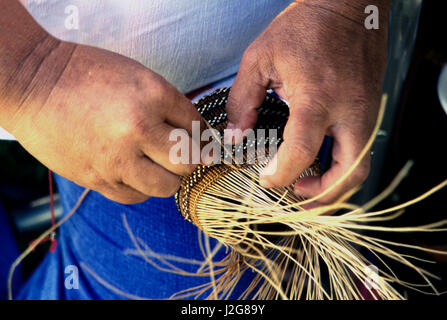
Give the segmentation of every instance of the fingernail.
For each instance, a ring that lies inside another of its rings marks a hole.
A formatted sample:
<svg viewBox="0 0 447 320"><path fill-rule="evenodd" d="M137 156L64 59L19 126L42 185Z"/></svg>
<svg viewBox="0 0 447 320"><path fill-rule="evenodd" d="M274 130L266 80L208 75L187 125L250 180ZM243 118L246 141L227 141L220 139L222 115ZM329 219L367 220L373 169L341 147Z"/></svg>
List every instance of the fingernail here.
<svg viewBox="0 0 447 320"><path fill-rule="evenodd" d="M261 176L259 182L262 187L267 189L268 188L272 188L273 186L273 185L269 180L268 182L267 178Z"/></svg>
<svg viewBox="0 0 447 320"><path fill-rule="evenodd" d="M275 155L271 161L264 167L260 174L262 179L263 176L271 176L275 174L277 170L277 163L278 161L276 155Z"/></svg>
<svg viewBox="0 0 447 320"><path fill-rule="evenodd" d="M260 185L265 188L271 188L275 185L267 178L269 177L276 173L277 167L277 159L276 154L275 156L263 169L260 174Z"/></svg>

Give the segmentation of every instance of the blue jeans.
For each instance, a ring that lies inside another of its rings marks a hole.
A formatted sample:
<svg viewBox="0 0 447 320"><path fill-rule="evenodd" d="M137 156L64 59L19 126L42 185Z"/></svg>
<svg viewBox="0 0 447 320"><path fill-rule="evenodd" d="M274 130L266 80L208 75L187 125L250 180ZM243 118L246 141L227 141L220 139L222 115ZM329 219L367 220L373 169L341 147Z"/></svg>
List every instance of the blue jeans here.
<svg viewBox="0 0 447 320"><path fill-rule="evenodd" d="M19 255L19 249L14 240L15 236L12 231L10 227L10 222L2 205L0 201L0 300L3 300L7 298L7 278L10 266L13 262ZM20 287L22 280L22 278L19 267L14 278L14 287Z"/></svg>
<svg viewBox="0 0 447 320"><path fill-rule="evenodd" d="M198 231L196 227L183 219L177 209L173 198L151 198L146 202L135 205L123 205L109 200L92 190L87 196L79 209L58 231L58 245L55 253L49 253L16 297L20 299L116 299L137 297L155 299L166 299L175 293L210 281L210 278L179 275L159 270L144 260L137 250L128 232L124 226L123 215L124 215L133 234L143 242L142 249L147 250L146 246L155 253L195 260L203 260L198 241ZM72 209L85 189L59 176L55 176L65 213ZM234 296L236 299L253 277L253 273L249 270ZM196 272L197 265L175 263L187 272ZM222 249L214 260L224 257L225 253ZM76 269L76 279L70 278ZM77 287L73 284L77 281Z"/></svg>

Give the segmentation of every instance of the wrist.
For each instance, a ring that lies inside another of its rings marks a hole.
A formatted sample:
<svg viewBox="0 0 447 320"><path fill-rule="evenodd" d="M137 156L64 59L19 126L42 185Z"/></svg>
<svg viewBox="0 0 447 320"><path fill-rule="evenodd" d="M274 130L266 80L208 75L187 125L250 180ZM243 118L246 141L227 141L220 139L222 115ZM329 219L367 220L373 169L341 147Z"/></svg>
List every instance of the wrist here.
<svg viewBox="0 0 447 320"><path fill-rule="evenodd" d="M35 114L43 106L53 90L67 66L76 47L75 44L67 43L57 39L47 34L20 60L15 59L7 66L0 66L2 70L6 69L0 83L0 125L14 135L18 136L16 132L19 128L23 126L22 121L25 115Z"/></svg>
<svg viewBox="0 0 447 320"><path fill-rule="evenodd" d="M326 7L337 8L346 10L350 8L355 10L359 9L363 12L364 8L370 5L374 5L381 9L385 10L389 9L391 4L391 0L358 0L354 1L334 0L294 0L294 3L303 3L311 5L317 5Z"/></svg>
<svg viewBox="0 0 447 320"><path fill-rule="evenodd" d="M65 43L53 37L47 32L31 17L27 11L17 0L0 0L0 126L13 133L21 114L27 113L29 109L38 109L47 98L66 66L75 48L74 44Z"/></svg>
<svg viewBox="0 0 447 320"><path fill-rule="evenodd" d="M332 13L349 20L358 24L363 25L368 14L364 12L368 6L373 5L377 7L379 12L380 25L385 27L379 29L386 29L388 22L391 0L357 0L353 1L333 0L295 0L293 4L298 6L303 5L312 9L325 11L327 13Z"/></svg>

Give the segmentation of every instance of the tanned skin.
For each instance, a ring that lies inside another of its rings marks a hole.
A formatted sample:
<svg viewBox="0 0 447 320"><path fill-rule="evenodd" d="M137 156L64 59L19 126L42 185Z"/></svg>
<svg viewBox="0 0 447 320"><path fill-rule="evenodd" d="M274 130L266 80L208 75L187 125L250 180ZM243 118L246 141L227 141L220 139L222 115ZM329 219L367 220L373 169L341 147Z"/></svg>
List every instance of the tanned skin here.
<svg viewBox="0 0 447 320"><path fill-rule="evenodd" d="M336 182L354 163L372 133L377 117L381 99L383 81L387 62L387 37L390 0L369 1L359 0L352 1L330 0L302 0L295 2L276 18L245 52L238 75L232 88L227 108L231 129L237 128L243 130L250 128L256 123L256 108L264 98L266 89L271 88L290 103L290 116L284 134L284 140L270 168L277 168L275 174L265 174L260 181L264 187L285 186L294 183L299 176L316 158L325 135L333 136L332 167L321 177L306 177L295 182L295 191L307 197L317 196ZM332 202L347 191L363 182L368 175L370 167L370 155L368 154L350 177L331 192L319 199L320 204ZM379 29L368 30L365 26L365 8L372 4L379 8Z"/></svg>

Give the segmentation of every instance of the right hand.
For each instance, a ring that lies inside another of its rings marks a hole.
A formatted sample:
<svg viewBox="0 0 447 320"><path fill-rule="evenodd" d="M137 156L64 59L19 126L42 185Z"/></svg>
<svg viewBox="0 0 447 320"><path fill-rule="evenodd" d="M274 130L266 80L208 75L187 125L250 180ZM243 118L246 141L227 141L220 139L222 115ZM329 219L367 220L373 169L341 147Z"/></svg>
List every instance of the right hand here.
<svg viewBox="0 0 447 320"><path fill-rule="evenodd" d="M10 131L27 150L46 166L58 174L83 186L99 192L109 199L122 203L129 204L143 202L151 196L164 197L173 195L179 187L180 181L179 176L191 173L197 165L172 164L169 158L169 149L175 142L169 142L170 131L176 128L187 129L191 138L192 121L200 121L200 114L184 95L159 75L149 70L137 62L117 54L92 47L69 44L76 47L67 65L49 94L25 105L21 105L11 118ZM40 75L40 79L33 79L40 83L45 80L45 75Z"/></svg>

